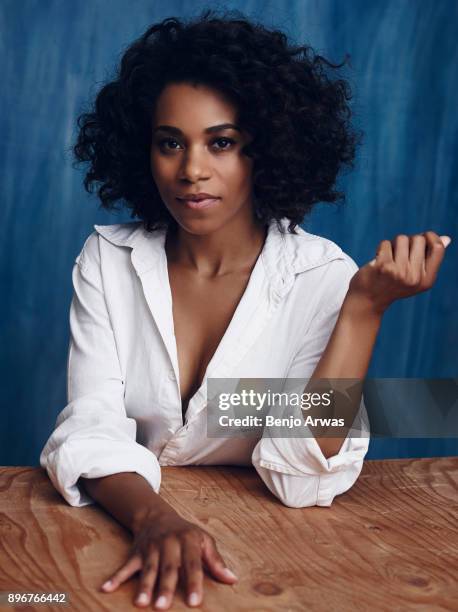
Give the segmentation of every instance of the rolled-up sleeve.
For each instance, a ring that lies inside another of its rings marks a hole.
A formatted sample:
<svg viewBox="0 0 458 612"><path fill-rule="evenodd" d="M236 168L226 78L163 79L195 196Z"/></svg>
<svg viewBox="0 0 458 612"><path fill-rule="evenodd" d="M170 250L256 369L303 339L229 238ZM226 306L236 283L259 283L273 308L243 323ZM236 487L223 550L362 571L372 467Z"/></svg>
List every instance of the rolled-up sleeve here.
<svg viewBox="0 0 458 612"><path fill-rule="evenodd" d="M136 420L127 416L124 401L124 381L121 371L116 344L103 289L98 242L98 235L94 232L87 240L73 267L72 278L74 292L70 308L70 337L67 366L67 405L59 414L54 428L40 455L40 465L45 468L54 486L71 506L87 506L95 502L78 483L79 477L94 478L121 472L136 472L144 477L155 491L159 491L161 475L158 460L150 450L136 442Z"/></svg>
<svg viewBox="0 0 458 612"><path fill-rule="evenodd" d="M362 395L358 414L339 451L336 455L326 458L310 430L309 437L282 438L271 436L267 430L254 448L252 456L252 463L269 490L287 506L297 508L312 506L330 506L336 496L350 489L357 479L362 469L363 461L369 446L369 425L366 407ZM307 378L311 377L328 342L337 320L351 278L358 267L349 257L342 265L335 266L334 276L338 272L335 282L335 289L332 301L326 298L327 305L316 315L288 371L287 378Z"/></svg>

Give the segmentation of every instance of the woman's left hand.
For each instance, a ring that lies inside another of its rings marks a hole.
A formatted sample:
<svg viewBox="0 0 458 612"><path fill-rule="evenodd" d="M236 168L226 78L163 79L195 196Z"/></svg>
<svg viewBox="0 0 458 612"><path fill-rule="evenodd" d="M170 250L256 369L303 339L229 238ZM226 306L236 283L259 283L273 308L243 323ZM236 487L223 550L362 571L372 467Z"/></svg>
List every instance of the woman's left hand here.
<svg viewBox="0 0 458 612"><path fill-rule="evenodd" d="M445 253L445 249L451 241L450 237L445 235L441 236L432 231L427 231L421 234L416 234L411 236L399 235L392 240L382 240L378 246L376 258L359 269L351 279L347 296L351 302L361 305L378 315L382 315L389 305L396 300L409 297L432 288Z"/></svg>

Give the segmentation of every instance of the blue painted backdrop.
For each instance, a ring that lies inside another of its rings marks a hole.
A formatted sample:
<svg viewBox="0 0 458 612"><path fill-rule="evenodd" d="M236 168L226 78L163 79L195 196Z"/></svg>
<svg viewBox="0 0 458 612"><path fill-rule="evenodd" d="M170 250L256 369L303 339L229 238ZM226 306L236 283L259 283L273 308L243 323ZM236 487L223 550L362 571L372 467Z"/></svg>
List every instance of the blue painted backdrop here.
<svg viewBox="0 0 458 612"><path fill-rule="evenodd" d="M110 76L123 48L153 22L169 16L188 16L207 6L241 9L250 17L284 29L293 39L306 41L335 62L350 52L356 123L367 134L354 172L342 178L348 200L343 208L320 206L304 228L334 240L361 265L372 259L379 240L430 229L454 237L432 291L395 303L385 315L368 376L387 377L457 377L457 214L458 174L456 148L458 133L456 102L458 95L457 45L458 3L454 0L351 0L234 1L225 3L136 0L21 0L2 0L0 7L2 72L0 128L0 250L0 340L2 383L2 425L0 459L2 465L37 465L39 453L65 402L68 311L71 298L71 267L94 223L113 223L130 220L128 216L112 216L98 210L98 201L83 192L80 173L72 169L69 149L75 136L75 118L102 81ZM457 454L457 440L403 440L372 440L368 458Z"/></svg>

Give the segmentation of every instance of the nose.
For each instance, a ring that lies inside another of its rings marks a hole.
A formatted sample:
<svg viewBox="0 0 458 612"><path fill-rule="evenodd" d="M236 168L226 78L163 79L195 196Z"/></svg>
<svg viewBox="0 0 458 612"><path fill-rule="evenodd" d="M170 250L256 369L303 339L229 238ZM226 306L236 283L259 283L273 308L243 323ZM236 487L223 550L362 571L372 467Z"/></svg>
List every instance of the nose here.
<svg viewBox="0 0 458 612"><path fill-rule="evenodd" d="M193 182L197 182L199 180L210 178L211 174L210 164L207 152L196 146L197 147L189 147L186 151L182 158L182 163L180 167L180 178Z"/></svg>

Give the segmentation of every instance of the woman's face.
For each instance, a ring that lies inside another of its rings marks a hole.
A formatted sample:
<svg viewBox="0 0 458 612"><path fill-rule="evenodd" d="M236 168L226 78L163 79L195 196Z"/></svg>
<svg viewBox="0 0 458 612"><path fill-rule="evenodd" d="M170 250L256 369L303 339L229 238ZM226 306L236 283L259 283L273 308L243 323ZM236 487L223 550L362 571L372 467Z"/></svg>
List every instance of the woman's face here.
<svg viewBox="0 0 458 612"><path fill-rule="evenodd" d="M252 219L252 159L241 153L241 149L251 138L237 127L237 109L218 91L203 85L195 86L185 83L171 83L165 87L157 101L152 123L151 168L152 174L164 204L180 226L192 233L206 233L220 227L236 215L243 215L248 219ZM193 208L186 200L186 196L204 193L214 197L209 206Z"/></svg>

